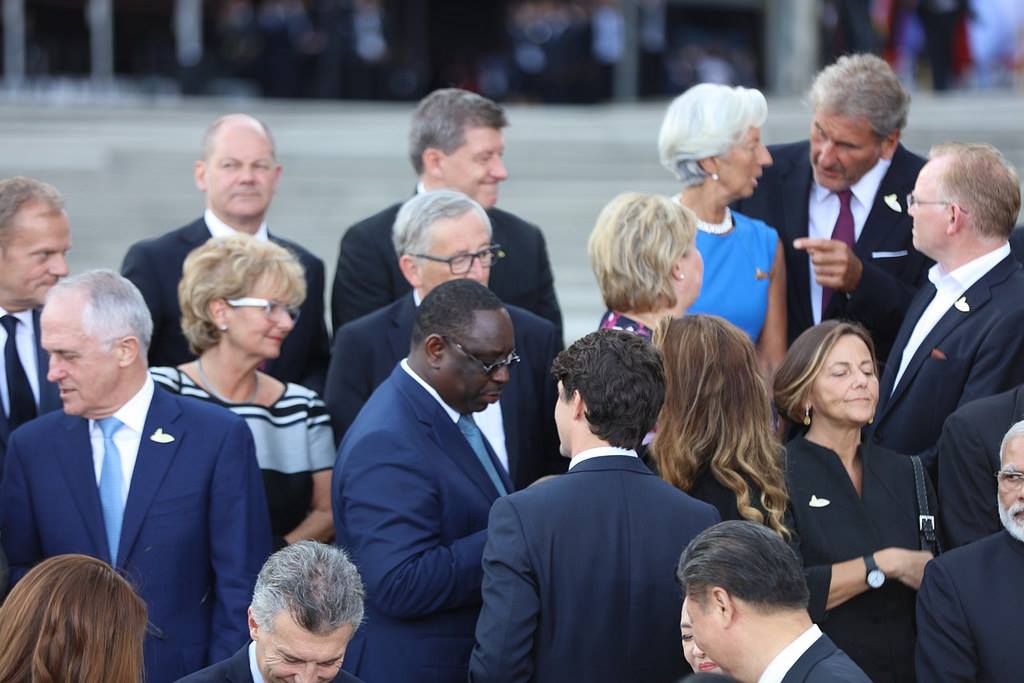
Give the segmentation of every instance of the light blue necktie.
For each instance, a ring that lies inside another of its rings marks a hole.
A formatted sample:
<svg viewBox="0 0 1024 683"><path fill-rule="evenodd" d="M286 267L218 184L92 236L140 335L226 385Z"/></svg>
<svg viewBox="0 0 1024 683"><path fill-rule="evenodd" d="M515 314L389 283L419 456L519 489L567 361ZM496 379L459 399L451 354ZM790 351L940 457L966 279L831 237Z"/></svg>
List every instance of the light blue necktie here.
<svg viewBox="0 0 1024 683"><path fill-rule="evenodd" d="M99 484L99 492L104 521L111 557L111 565L116 566L124 511L124 501L123 492L124 488L121 455L112 437L124 424L115 417L107 417L98 421L103 437L104 452Z"/></svg>
<svg viewBox="0 0 1024 683"><path fill-rule="evenodd" d="M457 423L460 430L466 438L499 494L503 496L509 494L485 446L483 434L470 415L461 415Z"/></svg>

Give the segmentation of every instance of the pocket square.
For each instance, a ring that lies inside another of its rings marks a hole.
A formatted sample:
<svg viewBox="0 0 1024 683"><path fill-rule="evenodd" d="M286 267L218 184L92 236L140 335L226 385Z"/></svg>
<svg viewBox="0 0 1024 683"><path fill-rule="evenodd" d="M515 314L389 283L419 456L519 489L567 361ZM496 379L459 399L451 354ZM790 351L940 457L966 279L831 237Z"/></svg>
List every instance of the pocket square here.
<svg viewBox="0 0 1024 683"><path fill-rule="evenodd" d="M816 495L812 494L809 504L810 507L820 508L828 506L830 504L830 500L825 498L818 498Z"/></svg>
<svg viewBox="0 0 1024 683"><path fill-rule="evenodd" d="M162 428L157 428L155 432L149 437L151 441L162 444L172 443L176 439L171 435L163 432Z"/></svg>
<svg viewBox="0 0 1024 683"><path fill-rule="evenodd" d="M871 252L872 259L878 259L895 258L907 256L908 252L907 250L899 250L897 251L877 251Z"/></svg>
<svg viewBox="0 0 1024 683"><path fill-rule="evenodd" d="M932 349L930 353L930 357L937 360L947 360L946 354L940 349L936 347Z"/></svg>

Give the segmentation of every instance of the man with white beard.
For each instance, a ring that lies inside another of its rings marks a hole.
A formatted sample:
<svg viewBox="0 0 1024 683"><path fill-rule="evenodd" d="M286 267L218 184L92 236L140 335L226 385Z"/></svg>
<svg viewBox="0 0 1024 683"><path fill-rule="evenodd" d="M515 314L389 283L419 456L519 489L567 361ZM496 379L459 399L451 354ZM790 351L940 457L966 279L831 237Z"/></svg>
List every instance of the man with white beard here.
<svg viewBox="0 0 1024 683"><path fill-rule="evenodd" d="M1015 655L1020 646L1019 621L1024 612L1024 592L1019 584L1024 571L1024 420L1014 424L1005 435L1000 447L1000 470L994 474L998 481L998 511L1004 530L949 552L927 563L917 605L918 637L916 653L916 674L921 683L971 681L986 682L1020 680L1020 667Z"/></svg>

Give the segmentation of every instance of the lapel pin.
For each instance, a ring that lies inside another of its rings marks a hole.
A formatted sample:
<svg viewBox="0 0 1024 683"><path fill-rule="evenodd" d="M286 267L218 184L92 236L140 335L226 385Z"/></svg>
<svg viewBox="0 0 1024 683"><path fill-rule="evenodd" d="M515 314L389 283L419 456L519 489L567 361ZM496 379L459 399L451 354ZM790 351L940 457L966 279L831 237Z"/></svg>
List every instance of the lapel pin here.
<svg viewBox="0 0 1024 683"><path fill-rule="evenodd" d="M176 440L172 435L165 433L161 428L157 428L155 432L149 437L151 441L162 444L172 443Z"/></svg>
<svg viewBox="0 0 1024 683"><path fill-rule="evenodd" d="M825 498L819 498L812 494L809 504L810 507L819 508L825 507L830 504L830 500Z"/></svg>
<svg viewBox="0 0 1024 683"><path fill-rule="evenodd" d="M970 307L966 300L966 296L963 296L954 303L954 307L959 311L966 313L970 311Z"/></svg>
<svg viewBox="0 0 1024 683"><path fill-rule="evenodd" d="M765 272L759 268L755 268L755 280L762 280L769 279L770 275L770 272Z"/></svg>
<svg viewBox="0 0 1024 683"><path fill-rule="evenodd" d="M898 213L902 213L902 208L900 205L896 194L888 194L883 199L886 205L892 210Z"/></svg>

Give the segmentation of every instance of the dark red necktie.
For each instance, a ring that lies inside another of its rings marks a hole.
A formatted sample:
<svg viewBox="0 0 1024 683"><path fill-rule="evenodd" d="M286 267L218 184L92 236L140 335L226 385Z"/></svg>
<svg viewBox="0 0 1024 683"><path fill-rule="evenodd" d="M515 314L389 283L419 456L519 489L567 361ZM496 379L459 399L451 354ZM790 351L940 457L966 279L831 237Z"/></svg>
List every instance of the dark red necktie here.
<svg viewBox="0 0 1024 683"><path fill-rule="evenodd" d="M844 242L852 250L855 244L855 236L854 221L851 209L851 202L852 192L848 189L836 193L840 203L840 210L830 239ZM825 313L828 307L833 292L831 288L823 287L822 291L821 312L821 319L825 320Z"/></svg>

